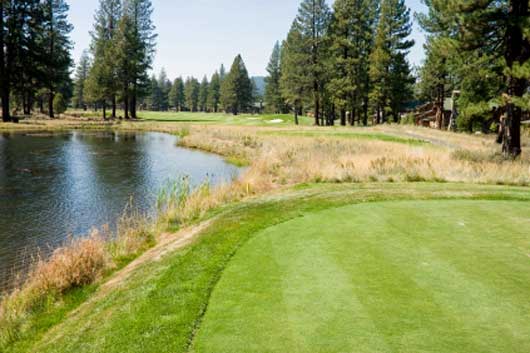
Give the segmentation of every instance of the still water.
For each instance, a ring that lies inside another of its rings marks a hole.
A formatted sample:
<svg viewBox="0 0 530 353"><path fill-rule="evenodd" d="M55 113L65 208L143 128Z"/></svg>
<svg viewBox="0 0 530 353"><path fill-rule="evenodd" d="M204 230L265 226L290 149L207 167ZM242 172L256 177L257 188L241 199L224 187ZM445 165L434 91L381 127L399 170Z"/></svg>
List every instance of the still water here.
<svg viewBox="0 0 530 353"><path fill-rule="evenodd" d="M177 137L159 133L72 132L63 134L0 134L0 290L5 289L14 272L21 271L35 251L47 252L63 243L68 236L79 236L87 234L93 227L112 226L133 196L135 206L144 212L154 213L157 192L170 182L184 176L189 176L191 184L196 185L208 179L212 184L228 181L238 174L238 169L217 156L176 147Z"/></svg>

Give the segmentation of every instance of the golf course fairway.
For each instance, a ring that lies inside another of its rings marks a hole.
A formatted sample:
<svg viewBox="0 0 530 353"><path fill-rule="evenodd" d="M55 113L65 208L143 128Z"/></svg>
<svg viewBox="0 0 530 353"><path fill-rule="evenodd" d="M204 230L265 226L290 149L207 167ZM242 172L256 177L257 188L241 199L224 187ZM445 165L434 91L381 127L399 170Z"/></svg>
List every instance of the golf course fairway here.
<svg viewBox="0 0 530 353"><path fill-rule="evenodd" d="M237 253L228 265L214 291L194 343L195 352L263 352L263 347L272 352L530 352L530 202L496 200L419 200L415 201L386 201L351 205L312 212L265 229L248 241Z"/></svg>
<svg viewBox="0 0 530 353"><path fill-rule="evenodd" d="M368 183L364 184L309 184L226 206L210 216L190 245L176 249L157 259L141 257L136 266L117 273L88 300L54 324L37 321L33 333L13 346L12 352L65 353L92 352L130 353L197 352L530 352L530 270L530 193L527 188L443 183ZM154 248L155 253L165 247L161 245Z"/></svg>

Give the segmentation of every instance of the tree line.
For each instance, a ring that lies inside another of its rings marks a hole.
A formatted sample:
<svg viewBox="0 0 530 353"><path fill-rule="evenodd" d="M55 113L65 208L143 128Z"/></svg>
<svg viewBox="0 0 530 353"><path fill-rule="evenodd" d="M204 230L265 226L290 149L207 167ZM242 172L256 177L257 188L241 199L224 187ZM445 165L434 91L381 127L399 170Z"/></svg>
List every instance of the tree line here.
<svg viewBox="0 0 530 353"><path fill-rule="evenodd" d="M92 39L90 49L84 52L77 67L74 82L74 92L73 103L75 108L85 108L90 104L96 109L101 109L103 118L107 119L107 108L111 108L111 117L116 119L118 106L124 110L124 119L136 118L139 101L148 95L151 83L149 73L152 67L157 37L152 19L153 8L150 0L100 0L91 34Z"/></svg>
<svg viewBox="0 0 530 353"><path fill-rule="evenodd" d="M303 0L285 41L275 44L267 70L268 72L265 105L267 110L274 113L294 112L296 124L299 115L305 111L314 115L315 125L334 125L337 120L343 125L357 123L367 125L371 114L374 118L374 123L383 123L389 121L398 121L405 105L412 99L415 80L406 57L414 42L408 38L412 30L410 11L403 0L336 0L331 9L325 0Z"/></svg>
<svg viewBox="0 0 530 353"><path fill-rule="evenodd" d="M209 78L205 75L201 81L194 77L183 78L179 77L172 81L168 77L163 69L158 76L152 76L150 82L150 92L141 105L146 109L154 111L201 112L212 112L216 113L222 111L236 115L242 113L254 111L254 103L258 95L253 81L249 75L241 55L237 55L228 73L223 65Z"/></svg>
<svg viewBox="0 0 530 353"><path fill-rule="evenodd" d="M12 111L21 111L25 114L30 114L36 105L42 114L46 112L52 118L55 114L54 107L64 107L64 97L71 96L72 87L69 75L72 62L70 54L72 44L69 37L72 27L67 18L68 6L64 0L1 0L0 5L0 93L2 108L2 121L8 122L13 120Z"/></svg>
<svg viewBox="0 0 530 353"><path fill-rule="evenodd" d="M443 108L444 98L453 91L459 91L458 105L460 112L458 123L461 129L470 131L477 127L485 133L500 124L499 141L503 146L503 151L508 155L515 157L521 153L521 119L530 109L529 81L530 75L530 23L529 2L525 0L474 1L456 0L424 0L428 13L418 15L419 23L428 34L426 49L427 58L420 71L420 78L418 86L419 93L424 99L434 101Z"/></svg>

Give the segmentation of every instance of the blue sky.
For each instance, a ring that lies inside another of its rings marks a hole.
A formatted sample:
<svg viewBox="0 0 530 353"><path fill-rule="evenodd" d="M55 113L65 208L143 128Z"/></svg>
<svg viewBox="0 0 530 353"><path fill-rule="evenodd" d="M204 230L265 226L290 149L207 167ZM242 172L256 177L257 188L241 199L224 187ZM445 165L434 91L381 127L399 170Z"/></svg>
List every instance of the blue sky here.
<svg viewBox="0 0 530 353"><path fill-rule="evenodd" d="M157 72L164 67L171 79L180 76L194 76L200 78L206 74L210 75L223 63L229 67L235 56L241 53L251 75L265 75L265 69L273 46L276 40L281 40L285 37L296 14L300 0L153 0L154 12L153 19L157 28L158 38L157 52L153 68ZM74 27L72 38L75 43L74 58L77 62L83 50L89 47L90 41L89 32L92 28L94 15L99 0L69 0L70 8L69 18ZM415 24L413 36L417 45L412 49L409 59L412 64L420 64L423 57L424 36ZM415 12L423 11L424 7L420 0L406 0L407 5Z"/></svg>

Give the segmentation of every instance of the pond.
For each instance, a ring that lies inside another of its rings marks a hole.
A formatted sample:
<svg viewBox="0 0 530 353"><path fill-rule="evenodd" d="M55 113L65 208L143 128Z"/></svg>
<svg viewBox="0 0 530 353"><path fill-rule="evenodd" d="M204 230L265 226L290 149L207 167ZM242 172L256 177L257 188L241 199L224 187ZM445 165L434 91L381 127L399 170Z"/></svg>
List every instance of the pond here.
<svg viewBox="0 0 530 353"><path fill-rule="evenodd" d="M80 236L88 234L92 228L108 225L112 228L132 198L135 207L145 213L155 214L157 192L172 181L188 176L193 186L208 180L213 184L229 181L240 173L238 168L227 163L220 156L177 147L177 136L159 133L76 132L62 134L0 134L0 292L11 282L13 274L24 270L36 250L46 253L59 246L70 236Z"/></svg>

